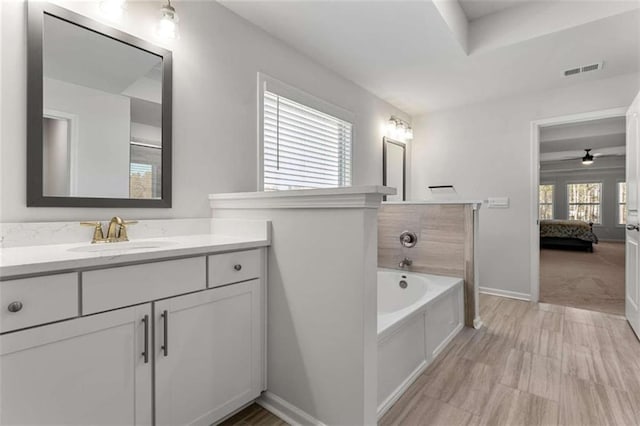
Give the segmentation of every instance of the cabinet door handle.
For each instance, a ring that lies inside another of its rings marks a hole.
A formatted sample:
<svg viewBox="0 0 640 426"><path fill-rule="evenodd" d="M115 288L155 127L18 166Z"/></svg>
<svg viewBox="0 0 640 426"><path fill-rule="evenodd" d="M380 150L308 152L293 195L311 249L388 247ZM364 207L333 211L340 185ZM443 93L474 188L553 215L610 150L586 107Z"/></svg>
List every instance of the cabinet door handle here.
<svg viewBox="0 0 640 426"><path fill-rule="evenodd" d="M240 264L236 264L235 263L234 268L236 271L240 271L242 269L242 265Z"/></svg>
<svg viewBox="0 0 640 426"><path fill-rule="evenodd" d="M161 315L163 319L163 345L161 346L161 350L163 351L164 358L168 356L168 311L164 310Z"/></svg>
<svg viewBox="0 0 640 426"><path fill-rule="evenodd" d="M144 349L141 355L143 356L145 364L149 362L149 315L145 315L143 319L142 318L142 322L144 325Z"/></svg>

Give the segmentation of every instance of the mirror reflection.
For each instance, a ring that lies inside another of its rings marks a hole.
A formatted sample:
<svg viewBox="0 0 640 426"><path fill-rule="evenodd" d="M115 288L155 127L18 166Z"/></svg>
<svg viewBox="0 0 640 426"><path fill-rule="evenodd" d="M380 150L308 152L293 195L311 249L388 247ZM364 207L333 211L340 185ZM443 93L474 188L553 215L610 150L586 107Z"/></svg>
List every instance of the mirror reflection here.
<svg viewBox="0 0 640 426"><path fill-rule="evenodd" d="M406 146L404 143L385 138L383 139L383 185L395 188L397 191L395 195L387 195L385 201L406 201L406 195L405 183L406 173Z"/></svg>
<svg viewBox="0 0 640 426"><path fill-rule="evenodd" d="M43 29L43 196L151 199L161 199L162 119L162 57L45 13Z"/></svg>

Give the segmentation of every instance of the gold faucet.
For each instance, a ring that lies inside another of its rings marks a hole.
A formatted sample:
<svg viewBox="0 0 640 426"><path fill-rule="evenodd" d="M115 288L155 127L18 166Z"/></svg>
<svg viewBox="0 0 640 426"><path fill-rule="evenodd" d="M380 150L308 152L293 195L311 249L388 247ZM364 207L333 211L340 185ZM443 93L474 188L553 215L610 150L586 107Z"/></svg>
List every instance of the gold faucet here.
<svg viewBox="0 0 640 426"><path fill-rule="evenodd" d="M127 225L134 224L138 221L126 221L115 215L110 221L108 225L106 238L104 235L102 223L98 221L92 222L80 222L81 225L90 226L94 226L94 234L91 243L111 243L128 241L127 229Z"/></svg>

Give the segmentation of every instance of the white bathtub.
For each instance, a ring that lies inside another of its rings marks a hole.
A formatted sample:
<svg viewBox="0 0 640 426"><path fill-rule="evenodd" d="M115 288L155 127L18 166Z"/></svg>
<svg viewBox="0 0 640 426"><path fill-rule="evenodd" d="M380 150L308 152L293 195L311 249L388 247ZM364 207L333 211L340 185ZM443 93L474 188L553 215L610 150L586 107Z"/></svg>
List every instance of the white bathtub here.
<svg viewBox="0 0 640 426"><path fill-rule="evenodd" d="M457 333L462 329L464 321L463 296L463 279L386 269L379 269L378 276L378 417L382 416Z"/></svg>

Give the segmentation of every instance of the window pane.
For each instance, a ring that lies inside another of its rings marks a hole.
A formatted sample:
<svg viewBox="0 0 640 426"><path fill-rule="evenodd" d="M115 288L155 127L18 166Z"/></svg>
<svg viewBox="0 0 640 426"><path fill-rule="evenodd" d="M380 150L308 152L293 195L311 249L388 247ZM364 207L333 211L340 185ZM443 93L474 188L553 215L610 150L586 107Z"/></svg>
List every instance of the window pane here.
<svg viewBox="0 0 640 426"><path fill-rule="evenodd" d="M579 220L601 224L601 209L602 183L578 183L576 184L568 184L567 187L569 206L568 218L574 220Z"/></svg>
<svg viewBox="0 0 640 426"><path fill-rule="evenodd" d="M627 218L627 213L626 204L620 204L618 208L619 225L620 224L626 224Z"/></svg>
<svg viewBox="0 0 640 426"><path fill-rule="evenodd" d="M544 220L554 219L553 218L553 206L549 204L540 204L539 207L539 219Z"/></svg>
<svg viewBox="0 0 640 426"><path fill-rule="evenodd" d="M580 183L578 184L569 184L568 187L569 203L601 203L601 191L602 183Z"/></svg>
<svg viewBox="0 0 640 426"><path fill-rule="evenodd" d="M600 205L596 204L574 204L569 206L569 219L574 220L581 220L587 222L600 223Z"/></svg>
<svg viewBox="0 0 640 426"><path fill-rule="evenodd" d="M130 163L130 198L137 198L148 199L153 198L153 168L151 164Z"/></svg>
<svg viewBox="0 0 640 426"><path fill-rule="evenodd" d="M338 187L351 185L351 150L352 124L270 92L265 91L263 108L264 190L277 190Z"/></svg>
<svg viewBox="0 0 640 426"><path fill-rule="evenodd" d="M553 201L554 189L554 185L548 184L539 185L539 219L544 220L553 219L554 213Z"/></svg>
<svg viewBox="0 0 640 426"><path fill-rule="evenodd" d="M626 182L618 182L618 224L626 224L627 212L626 206L627 200L627 187Z"/></svg>
<svg viewBox="0 0 640 426"><path fill-rule="evenodd" d="M627 187L626 182L618 182L618 197L619 203L624 204L626 204L627 200Z"/></svg>
<svg viewBox="0 0 640 426"><path fill-rule="evenodd" d="M554 185L540 185L539 188L539 202L542 203L547 204L551 204L553 203L553 199Z"/></svg>

